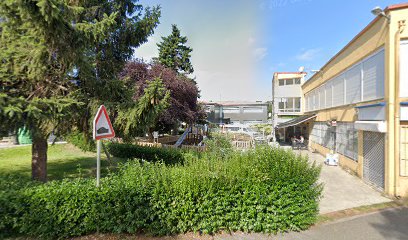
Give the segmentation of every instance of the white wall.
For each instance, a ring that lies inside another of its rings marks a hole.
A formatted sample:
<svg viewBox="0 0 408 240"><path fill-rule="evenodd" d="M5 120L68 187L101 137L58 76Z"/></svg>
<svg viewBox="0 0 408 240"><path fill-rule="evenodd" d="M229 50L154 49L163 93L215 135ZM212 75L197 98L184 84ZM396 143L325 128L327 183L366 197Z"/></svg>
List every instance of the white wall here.
<svg viewBox="0 0 408 240"><path fill-rule="evenodd" d="M300 97L302 96L302 92L301 85L287 85L281 86L275 85L275 98L279 98L296 97Z"/></svg>

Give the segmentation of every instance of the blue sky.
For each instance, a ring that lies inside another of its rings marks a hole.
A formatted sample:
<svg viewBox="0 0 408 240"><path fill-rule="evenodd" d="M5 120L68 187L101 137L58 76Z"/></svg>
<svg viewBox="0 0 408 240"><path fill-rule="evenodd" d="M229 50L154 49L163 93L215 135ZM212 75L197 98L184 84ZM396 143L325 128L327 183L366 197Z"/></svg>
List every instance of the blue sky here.
<svg viewBox="0 0 408 240"><path fill-rule="evenodd" d="M297 71L300 66L304 66L306 71L318 69L340 50L374 18L370 10L376 6L384 8L389 5L400 3L402 1L376 0L237 0L141 0L142 5L161 5L162 11L161 23L147 43L136 50L135 56L147 60L157 55L157 48L156 43L161 41L161 37L169 35L171 31L171 24L177 24L183 35L188 37L188 44L193 48L192 61L195 70L194 75L201 91L201 100L267 100L271 98L271 80L274 71Z"/></svg>

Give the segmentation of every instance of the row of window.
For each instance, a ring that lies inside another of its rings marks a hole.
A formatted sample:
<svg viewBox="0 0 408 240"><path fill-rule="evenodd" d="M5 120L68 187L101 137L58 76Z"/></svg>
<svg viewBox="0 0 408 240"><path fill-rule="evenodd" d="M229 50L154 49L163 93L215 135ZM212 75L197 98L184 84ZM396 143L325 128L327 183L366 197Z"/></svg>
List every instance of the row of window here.
<svg viewBox="0 0 408 240"><path fill-rule="evenodd" d="M264 108L262 107L243 107L243 112L246 113L262 113L264 112ZM226 113L240 113L240 108L238 107L223 107L223 112Z"/></svg>
<svg viewBox="0 0 408 240"><path fill-rule="evenodd" d="M245 120L244 119L243 124L256 124L263 123L263 121L261 120ZM240 122L240 120L232 120L231 119L230 124L239 124Z"/></svg>
<svg viewBox="0 0 408 240"><path fill-rule="evenodd" d="M283 98L279 99L278 108L280 113L281 112L300 112L301 110L301 98L299 97L294 97L290 98Z"/></svg>
<svg viewBox="0 0 408 240"><path fill-rule="evenodd" d="M356 161L358 160L358 130L354 128L354 123L344 122L338 122L337 127L333 127L329 126L326 122L315 122L312 129L310 136L310 140L320 145L333 150L335 147L336 152Z"/></svg>
<svg viewBox="0 0 408 240"><path fill-rule="evenodd" d="M300 85L301 83L301 78L289 78L287 79L279 79L279 86L292 85Z"/></svg>
<svg viewBox="0 0 408 240"><path fill-rule="evenodd" d="M371 100L383 98L384 94L384 50L381 50L353 66L332 79L323 84L318 88L305 95L306 111L310 111L322 109Z"/></svg>

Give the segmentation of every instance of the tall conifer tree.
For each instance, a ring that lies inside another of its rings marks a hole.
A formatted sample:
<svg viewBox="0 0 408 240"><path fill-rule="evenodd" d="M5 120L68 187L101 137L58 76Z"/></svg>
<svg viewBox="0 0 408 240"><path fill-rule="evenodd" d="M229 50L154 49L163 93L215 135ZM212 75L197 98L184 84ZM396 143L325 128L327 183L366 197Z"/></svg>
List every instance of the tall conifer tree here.
<svg viewBox="0 0 408 240"><path fill-rule="evenodd" d="M181 35L180 31L177 26L173 24L172 27L172 33L166 37L162 37L162 42L157 44L159 51L159 56L157 60L162 64L167 67L177 72L182 73L190 74L194 72L192 64L190 60L193 49L186 45L187 41L187 37Z"/></svg>
<svg viewBox="0 0 408 240"><path fill-rule="evenodd" d="M32 176L34 180L47 181L47 137L53 131L68 131L73 125L82 126L82 130L88 131L93 102L109 100L113 102L122 98L125 91L116 77L122 66L131 56L134 48L145 42L158 23L160 12L158 8L146 9L143 18L141 12L144 8L133 0L86 0L2 0L0 6L0 127L13 132L24 125L31 131L33 140L32 149Z"/></svg>

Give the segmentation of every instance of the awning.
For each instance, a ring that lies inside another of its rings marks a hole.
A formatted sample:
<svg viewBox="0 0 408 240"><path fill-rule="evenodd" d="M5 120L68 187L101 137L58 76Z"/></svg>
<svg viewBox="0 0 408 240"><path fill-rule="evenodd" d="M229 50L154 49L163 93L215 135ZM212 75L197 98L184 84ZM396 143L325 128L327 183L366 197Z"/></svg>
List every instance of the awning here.
<svg viewBox="0 0 408 240"><path fill-rule="evenodd" d="M387 132L387 128L386 121L356 121L354 124L354 128L358 130L368 131L385 133Z"/></svg>
<svg viewBox="0 0 408 240"><path fill-rule="evenodd" d="M283 123L277 125L277 128L286 128L291 126L295 126L299 124L307 121L316 117L316 114L311 114L313 115L305 115L295 118Z"/></svg>

